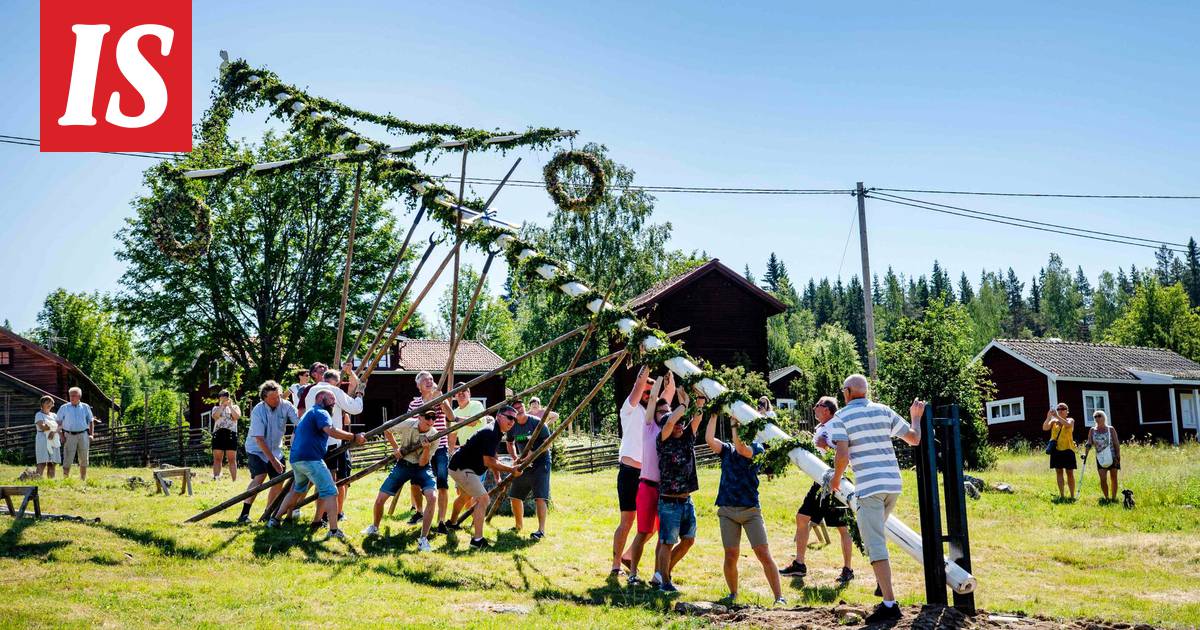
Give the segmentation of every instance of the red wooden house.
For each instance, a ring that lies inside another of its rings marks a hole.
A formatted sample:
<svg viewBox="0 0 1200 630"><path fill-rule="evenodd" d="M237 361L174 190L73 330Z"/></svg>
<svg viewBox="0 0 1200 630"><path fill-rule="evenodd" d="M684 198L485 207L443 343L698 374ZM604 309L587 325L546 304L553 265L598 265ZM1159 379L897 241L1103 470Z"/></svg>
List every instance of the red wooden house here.
<svg viewBox="0 0 1200 630"><path fill-rule="evenodd" d="M82 391L82 401L90 405L97 419L102 422L109 422L120 407L101 391L97 385L79 368L66 359L4 327L0 327L0 428L33 424L41 396L48 395L55 399L55 407L68 401L68 389L78 386Z"/></svg>
<svg viewBox="0 0 1200 630"><path fill-rule="evenodd" d="M1076 422L1075 437L1077 442L1085 439L1095 410L1104 410L1123 439L1138 437L1168 440L1176 444L1187 438L1195 439L1200 417L1200 365L1170 350L1064 341L1053 339L995 339L976 356L989 368L997 390L995 398L986 403L989 438L993 441L1004 441L1018 437L1038 442L1047 438L1041 427L1048 410L1061 402L1067 403Z"/></svg>

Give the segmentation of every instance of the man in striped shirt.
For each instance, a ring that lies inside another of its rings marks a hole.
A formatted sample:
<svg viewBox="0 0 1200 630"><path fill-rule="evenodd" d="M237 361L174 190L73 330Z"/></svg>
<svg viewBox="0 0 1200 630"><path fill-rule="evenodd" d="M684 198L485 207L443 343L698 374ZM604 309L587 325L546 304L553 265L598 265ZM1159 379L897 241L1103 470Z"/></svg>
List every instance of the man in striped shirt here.
<svg viewBox="0 0 1200 630"><path fill-rule="evenodd" d="M846 403L826 425L828 441L836 447L835 467L830 485L832 491L837 492L843 474L849 464L855 474L857 505L857 524L884 601L865 620L868 624L899 619L901 614L893 593L885 532L885 525L901 493L901 477L891 438L898 438L915 447L921 441L920 422L926 403L915 398L910 408L911 425L887 406L868 400L868 382L865 376L856 373L844 381L842 392Z"/></svg>
<svg viewBox="0 0 1200 630"><path fill-rule="evenodd" d="M458 444L455 433L439 438L430 462L436 480L438 509L437 516L439 524L432 530L434 533L447 534L449 530L445 521L448 502L448 464L450 456L457 450ZM442 393L431 373L427 371L421 371L415 377L417 388L420 394L411 401L408 409L410 412L423 406L433 399L440 397ZM432 427L439 433L448 428L447 416L453 417L453 410L448 400L444 400L432 410L437 414ZM411 496L414 512L407 523L414 524L421 522L423 517L423 494L418 486L411 486Z"/></svg>

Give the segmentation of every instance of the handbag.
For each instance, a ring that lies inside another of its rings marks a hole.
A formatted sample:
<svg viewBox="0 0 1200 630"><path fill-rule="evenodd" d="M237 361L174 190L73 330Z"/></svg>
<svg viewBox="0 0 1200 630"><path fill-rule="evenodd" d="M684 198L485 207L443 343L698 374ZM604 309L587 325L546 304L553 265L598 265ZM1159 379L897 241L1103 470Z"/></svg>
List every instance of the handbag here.
<svg viewBox="0 0 1200 630"><path fill-rule="evenodd" d="M1052 436L1047 442L1044 450L1046 454L1052 454L1056 449L1057 436L1054 435L1052 430ZM1061 427L1058 427L1060 435L1061 433Z"/></svg>

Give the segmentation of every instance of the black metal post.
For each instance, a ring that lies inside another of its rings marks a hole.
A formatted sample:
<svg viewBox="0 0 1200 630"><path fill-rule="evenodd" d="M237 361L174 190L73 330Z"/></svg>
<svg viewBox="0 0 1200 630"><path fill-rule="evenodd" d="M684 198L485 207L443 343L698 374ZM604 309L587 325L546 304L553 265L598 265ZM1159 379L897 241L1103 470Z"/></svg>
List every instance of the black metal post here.
<svg viewBox="0 0 1200 630"><path fill-rule="evenodd" d="M926 597L928 604L947 605L946 581L941 528L941 514L937 481L936 435L934 431L933 404L928 404L921 420L922 442L914 448L916 452L915 463L918 492L920 522L922 542Z"/></svg>
<svg viewBox="0 0 1200 630"><path fill-rule="evenodd" d="M949 558L968 572L972 570L970 554L961 444L961 427L958 404L950 407L950 417L941 424L942 442L944 455L943 468L944 491L946 508L946 540L949 546ZM974 593L963 594L953 593L954 606L964 613L973 615L975 611Z"/></svg>

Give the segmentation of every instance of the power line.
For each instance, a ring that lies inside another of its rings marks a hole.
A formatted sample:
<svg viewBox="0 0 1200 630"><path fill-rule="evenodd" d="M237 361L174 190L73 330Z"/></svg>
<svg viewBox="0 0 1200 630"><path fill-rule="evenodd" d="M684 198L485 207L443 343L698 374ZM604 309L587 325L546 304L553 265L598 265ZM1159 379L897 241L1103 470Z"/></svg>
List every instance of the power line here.
<svg viewBox="0 0 1200 630"><path fill-rule="evenodd" d="M857 222L858 216L857 208L856 207L852 213L852 219L844 245L843 251L839 265L837 277L840 278L850 239L853 234L854 228Z"/></svg>
<svg viewBox="0 0 1200 630"><path fill-rule="evenodd" d="M1087 234L1078 232L1047 228L1029 224L1003 220L938 208L930 205L925 205L926 202L913 203L872 195L866 195L870 198L895 204L956 216L982 221L1019 227L1027 229L1076 237L1081 238L1154 249L1160 249L1154 245ZM1168 247L1170 251L1178 253L1186 253L1186 251Z"/></svg>
<svg viewBox="0 0 1200 630"><path fill-rule="evenodd" d="M1094 230L1038 221L966 208L884 193L878 194L897 199L966 212L1003 219L1008 219L1036 225L1071 230L1080 232L1112 237L1129 240L1140 241L1152 244L1156 247L1160 245L1173 245L1186 248L1186 244L1150 239Z"/></svg>
<svg viewBox="0 0 1200 630"><path fill-rule="evenodd" d="M98 151L97 153L134 157L158 159L171 159L175 154L162 153L107 151ZM40 141L36 138L32 138L17 136L13 136L0 134L0 143L3 143L24 146L40 147Z"/></svg>
<svg viewBox="0 0 1200 630"><path fill-rule="evenodd" d="M648 192L671 193L724 194L796 195L848 195L854 191L847 189L801 189L779 188L746 188L724 187L638 185L623 186L610 185L610 187L625 190L640 190ZM538 180L519 180L509 179L505 186L540 188L545 188L545 182ZM466 182L476 184L498 184L501 179L474 177L467 177ZM459 180L459 175L443 175L436 178Z"/></svg>
<svg viewBox="0 0 1200 630"><path fill-rule="evenodd" d="M1200 200L1200 195L1171 195L1149 194L1130 194L1126 195L1110 194L1086 194L1052 193L993 192L946 190L914 189L872 188L871 191L881 191L934 194L1015 197L1060 198L1107 199L1151 199L1174 200Z"/></svg>

